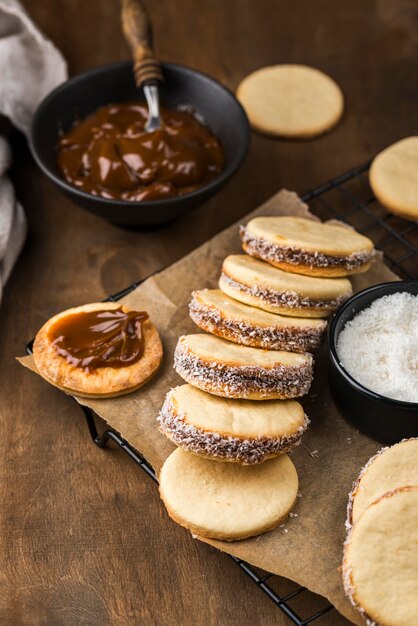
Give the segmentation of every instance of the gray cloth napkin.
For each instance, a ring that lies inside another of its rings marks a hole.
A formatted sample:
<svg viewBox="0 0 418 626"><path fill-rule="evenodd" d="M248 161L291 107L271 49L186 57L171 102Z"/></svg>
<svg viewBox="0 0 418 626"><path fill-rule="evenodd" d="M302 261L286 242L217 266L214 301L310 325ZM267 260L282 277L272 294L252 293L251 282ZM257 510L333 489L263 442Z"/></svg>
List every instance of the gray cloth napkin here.
<svg viewBox="0 0 418 626"><path fill-rule="evenodd" d="M28 135L32 117L39 103L47 93L67 78L66 64L60 52L43 35L35 26L22 6L17 0L0 0L0 114L7 116L19 130ZM26 221L23 209L16 200L13 186L5 174L11 162L11 153L9 145L4 138L0 136L0 295L23 245L26 233Z"/></svg>

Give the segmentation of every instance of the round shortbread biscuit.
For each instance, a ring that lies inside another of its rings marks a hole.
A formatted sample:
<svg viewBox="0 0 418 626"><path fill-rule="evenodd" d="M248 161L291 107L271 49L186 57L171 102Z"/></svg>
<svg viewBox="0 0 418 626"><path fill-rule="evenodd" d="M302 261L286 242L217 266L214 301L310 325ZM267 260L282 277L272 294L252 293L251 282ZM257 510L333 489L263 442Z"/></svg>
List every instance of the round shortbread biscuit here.
<svg viewBox="0 0 418 626"><path fill-rule="evenodd" d="M144 351L141 357L137 362L127 366L118 368L108 367L101 367L88 372L81 368L71 364L55 350L54 345L49 336L49 330L60 320L66 316L84 312L114 310L121 307L121 303L99 302L72 308L56 315L46 322L36 335L33 348L33 354L36 366L41 376L55 386L67 393L83 397L101 398L112 397L129 393L137 389L150 380L159 368L163 354L163 350L159 334L155 327L148 318L142 325L144 340ZM129 308L122 305L122 309L128 313Z"/></svg>
<svg viewBox="0 0 418 626"><path fill-rule="evenodd" d="M160 495L171 518L194 533L205 537L229 541L239 540L266 532L274 528L286 517L293 507L297 498L298 486L298 478L295 466L286 454L253 466L216 462L198 456L178 448L165 461L160 474Z"/></svg>
<svg viewBox="0 0 418 626"><path fill-rule="evenodd" d="M328 75L312 67L294 64L283 64L260 69L251 74L240 83L237 90L237 97L243 106L253 127L263 133L289 138L311 138L330 130L341 118L344 107L344 99L341 89Z"/></svg>
<svg viewBox="0 0 418 626"><path fill-rule="evenodd" d="M406 486L387 493L370 505L362 514L352 528L345 543L342 572L345 592L355 607L362 613L364 617L379 626L410 626L417 624L418 608L418 522L418 487Z"/></svg>
<svg viewBox="0 0 418 626"><path fill-rule="evenodd" d="M305 395L309 390L313 375L313 357L309 354L264 350L239 345L208 334L194 334L179 337L174 356L174 368L185 381L198 388L209 393L229 398L256 400L289 399Z"/></svg>
<svg viewBox="0 0 418 626"><path fill-rule="evenodd" d="M284 271L269 264L247 255L230 255L224 260L219 286L224 293L237 300L273 313L299 317L326 317L332 314L336 308L351 296L352 290L350 281L346 278L322 278L303 275Z"/></svg>
<svg viewBox="0 0 418 626"><path fill-rule="evenodd" d="M158 418L161 432L176 444L191 452L217 460L238 462L245 464L257 464L289 450L300 443L301 437L309 422L301 405L295 400L272 400L261 403L249 400L232 400L211 395L187 384L173 389L168 393Z"/></svg>
<svg viewBox="0 0 418 626"><path fill-rule="evenodd" d="M373 242L346 225L335 223L327 223L300 217L280 216L278 217L260 217L252 219L246 226L240 229L243 248L247 253L263 260L283 270L313 276L334 277L350 275L366 271L374 254Z"/></svg>
<svg viewBox="0 0 418 626"><path fill-rule="evenodd" d="M311 352L316 350L320 345L327 323L324 319L290 317L278 315L244 304L228 296L219 289L208 290L194 291L189 306L190 317L201 329L238 344L272 350L283 350L299 352Z"/></svg>
<svg viewBox="0 0 418 626"><path fill-rule="evenodd" d="M418 136L412 136L401 140L390 146L377 155L373 161L369 171L370 184L376 197L388 211L407 219L412 220L418 220Z"/></svg>
<svg viewBox="0 0 418 626"><path fill-rule="evenodd" d="M353 487L349 497L348 516L347 523L348 527L355 523L368 506L387 492L408 485L418 486L418 438L412 438L389 447L384 448L371 458L361 472Z"/></svg>

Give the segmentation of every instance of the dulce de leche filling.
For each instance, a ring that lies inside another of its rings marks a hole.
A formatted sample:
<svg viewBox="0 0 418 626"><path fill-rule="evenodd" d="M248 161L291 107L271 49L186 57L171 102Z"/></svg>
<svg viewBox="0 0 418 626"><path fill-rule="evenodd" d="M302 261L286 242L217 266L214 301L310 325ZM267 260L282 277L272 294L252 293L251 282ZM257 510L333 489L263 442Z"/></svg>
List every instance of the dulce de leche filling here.
<svg viewBox="0 0 418 626"><path fill-rule="evenodd" d="M106 198L139 201L151 201L189 193L206 184L220 173L223 167L223 151L217 138L188 111L160 109L162 127L152 132L145 131L148 112L146 107L138 102L105 105L61 136L58 146L58 165L63 175L68 182L85 192Z"/></svg>
<svg viewBox="0 0 418 626"><path fill-rule="evenodd" d="M125 312L121 307L116 309L74 313L64 316L49 328L48 336L58 354L66 359L67 363L80 368L87 372L104 367L120 368L134 364L140 359L144 351L143 322L148 319L148 314L144 312L131 311Z"/></svg>

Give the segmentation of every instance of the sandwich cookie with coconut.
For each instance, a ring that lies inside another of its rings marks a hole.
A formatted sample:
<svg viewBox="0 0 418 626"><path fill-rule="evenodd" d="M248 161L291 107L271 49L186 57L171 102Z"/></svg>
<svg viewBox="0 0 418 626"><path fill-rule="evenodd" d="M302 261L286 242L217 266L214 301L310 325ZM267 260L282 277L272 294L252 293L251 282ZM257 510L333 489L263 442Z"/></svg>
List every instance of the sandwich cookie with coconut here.
<svg viewBox="0 0 418 626"><path fill-rule="evenodd" d="M418 569L417 565L418 551L418 486L404 486L385 493L372 502L361 514L352 527L345 542L342 570L344 590L351 602L369 623L381 626L410 626L417 624L418 608Z"/></svg>
<svg viewBox="0 0 418 626"><path fill-rule="evenodd" d="M418 438L410 438L392 446L381 449L377 454L370 459L360 473L352 488L349 498L347 513L347 529L351 528L370 504L388 492L407 485L418 486Z"/></svg>
<svg viewBox="0 0 418 626"><path fill-rule="evenodd" d="M244 304L230 297L218 289L206 289L193 292L189 308L190 318L203 330L235 343L252 347L273 350L286 350L296 352L313 352L319 347L326 327L326 320L314 318L301 318L278 315Z"/></svg>
<svg viewBox="0 0 418 626"><path fill-rule="evenodd" d="M418 587L417 547L418 539L418 438L411 438L389 447L384 448L371 458L362 470L354 485L349 497L347 526L348 534L344 546L342 573L345 593L352 603L368 622L381 626L409 626L417 623L418 603L416 591Z"/></svg>
<svg viewBox="0 0 418 626"><path fill-rule="evenodd" d="M224 260L219 285L222 291L234 299L246 304L260 308L269 312L288 316L321 318L330 316L341 304L352 295L352 287L350 281L346 278L323 278L303 275L284 271L269 264L247 255L230 255Z"/></svg>
<svg viewBox="0 0 418 626"><path fill-rule="evenodd" d="M259 400L286 399L302 396L309 391L313 375L313 357L309 354L264 350L238 345L211 335L203 334L193 334L180 337L174 354L174 368L183 379L192 385L215 395L231 398Z"/></svg>
<svg viewBox="0 0 418 626"><path fill-rule="evenodd" d="M161 432L177 445L190 452L215 460L237 462L248 465L257 464L289 450L298 445L309 423L301 405L296 400L274 400L262 402L247 400L232 400L208 394L188 384L173 388L167 395L158 418Z"/></svg>
<svg viewBox="0 0 418 626"><path fill-rule="evenodd" d="M367 271L374 256L374 242L342 223L327 223L300 217L280 216L278 217L258 217L251 220L245 227L241 226L240 232L243 248L248 254L261 259L285 271L311 276L338 277Z"/></svg>

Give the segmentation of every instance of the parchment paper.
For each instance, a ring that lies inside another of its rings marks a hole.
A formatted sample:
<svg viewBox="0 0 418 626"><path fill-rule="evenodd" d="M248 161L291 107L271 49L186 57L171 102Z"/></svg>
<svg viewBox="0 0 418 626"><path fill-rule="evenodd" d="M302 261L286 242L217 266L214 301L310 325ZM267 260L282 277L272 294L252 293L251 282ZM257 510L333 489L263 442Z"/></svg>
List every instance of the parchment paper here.
<svg viewBox="0 0 418 626"><path fill-rule="evenodd" d="M360 434L343 420L332 401L328 387L326 368L326 352L324 348L317 358L314 383L307 398L301 400L311 421L311 426L303 437L302 444L290 454L299 474L301 495L294 510L298 517L290 517L284 526L259 537L232 543L204 540L220 549L263 569L289 578L326 597L343 615L356 624L365 624L343 595L340 571L347 497L353 481L366 461L381 447L378 443ZM146 309L161 333L165 352L162 368L153 380L137 392L118 398L97 400L77 399L80 403L88 405L147 459L158 473L164 461L174 447L157 429L156 417L168 390L183 382L173 370L173 353L179 335L197 330L189 318L187 306L191 290L216 286L222 262L226 255L241 251L237 224L228 228L170 267L146 281L120 302L139 310ZM313 217L295 193L282 190L244 219L258 215L296 215ZM358 291L370 285L397 279L379 257L368 272L353 278L353 290ZM32 356L19 359L24 366L36 371Z"/></svg>

